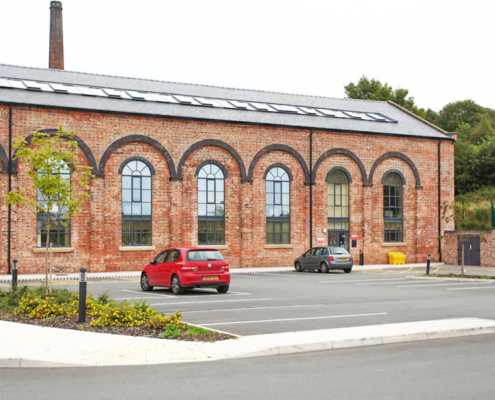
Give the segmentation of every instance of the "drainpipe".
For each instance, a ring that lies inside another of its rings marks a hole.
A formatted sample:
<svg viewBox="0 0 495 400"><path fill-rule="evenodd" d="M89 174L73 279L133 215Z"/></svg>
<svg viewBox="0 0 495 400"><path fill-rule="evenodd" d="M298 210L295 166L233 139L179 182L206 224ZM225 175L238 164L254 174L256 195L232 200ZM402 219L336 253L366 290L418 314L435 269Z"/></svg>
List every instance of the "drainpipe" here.
<svg viewBox="0 0 495 400"><path fill-rule="evenodd" d="M438 225L438 235L441 236L441 145L442 141L439 141L438 146L438 210L439 214ZM439 239L439 262L442 262L442 256L441 239Z"/></svg>
<svg viewBox="0 0 495 400"><path fill-rule="evenodd" d="M9 149L8 172L8 190L10 194L12 187L12 128L12 103L9 106ZM8 204L8 229L7 240L8 238L7 250L8 274L11 274L11 204Z"/></svg>
<svg viewBox="0 0 495 400"><path fill-rule="evenodd" d="M313 137L313 129L311 129L310 134L310 183L310 235L310 248L314 247L313 246L313 236L312 238L313 230L313 199L312 201L313 189L312 191L313 183L312 171L313 165L312 159Z"/></svg>

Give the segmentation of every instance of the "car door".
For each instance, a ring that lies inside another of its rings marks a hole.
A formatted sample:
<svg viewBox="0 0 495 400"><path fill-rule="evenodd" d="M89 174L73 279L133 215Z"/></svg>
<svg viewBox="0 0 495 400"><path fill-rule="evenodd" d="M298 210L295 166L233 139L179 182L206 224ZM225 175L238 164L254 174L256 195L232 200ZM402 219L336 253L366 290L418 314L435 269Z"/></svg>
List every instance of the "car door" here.
<svg viewBox="0 0 495 400"><path fill-rule="evenodd" d="M163 286L170 287L172 274L174 272L174 268L180 257L180 250L174 249L175 250L170 250L160 271L161 279Z"/></svg>
<svg viewBox="0 0 495 400"><path fill-rule="evenodd" d="M163 251L157 255L151 264L147 271L148 279L151 286L160 286L160 269L167 255L168 251Z"/></svg>
<svg viewBox="0 0 495 400"><path fill-rule="evenodd" d="M313 256L314 249L311 249L307 251L301 259L302 268L305 269L311 269L312 259L312 254Z"/></svg>
<svg viewBox="0 0 495 400"><path fill-rule="evenodd" d="M320 268L320 265L323 260L324 248L316 248L313 256L314 262L314 266L312 267L317 269Z"/></svg>

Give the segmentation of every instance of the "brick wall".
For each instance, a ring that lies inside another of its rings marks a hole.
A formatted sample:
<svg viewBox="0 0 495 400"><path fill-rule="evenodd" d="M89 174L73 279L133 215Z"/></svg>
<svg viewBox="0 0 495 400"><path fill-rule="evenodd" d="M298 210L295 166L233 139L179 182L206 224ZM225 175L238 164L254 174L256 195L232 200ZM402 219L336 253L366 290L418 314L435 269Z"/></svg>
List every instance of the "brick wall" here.
<svg viewBox="0 0 495 400"><path fill-rule="evenodd" d="M56 128L59 123L64 124L66 130L73 130L88 148L80 153L82 160L95 167L96 178L91 180L91 199L72 220L72 253L55 253L56 271L75 271L84 264L92 271L138 270L161 249L170 246L195 246L197 242L197 179L194 175L198 164L212 158L224 166L229 176L226 180L226 249L221 250L232 266L241 267L292 265L295 258L309 248L311 235L315 246L322 236L326 244L329 236L321 231L327 227L327 194L326 175L332 167L343 167L351 174L350 195L350 235L357 235L357 247L350 250L357 262L360 249L365 255L365 263L387 263L387 251L401 251L407 255L407 262L424 262L429 252L435 261L439 260L438 245L438 140L314 130L313 139L313 165L315 169L313 189L313 232L310 232L309 131L295 128L226 123L109 113L15 106L13 112L13 136L27 137L33 131ZM153 251L121 251L121 177L118 173L120 164L130 156L142 156L151 162L156 172L152 179ZM265 219L266 214L264 174L269 165L281 163L291 170L291 246L277 248L266 246ZM404 245L390 246L383 243L383 197L382 176L390 169L400 170L406 181L404 188ZM12 258L19 258L20 273L41 272L44 255L32 252L36 245L35 216L25 209L12 207ZM442 187L441 200L454 200L453 143L445 140L442 144ZM0 273L7 272L7 207L1 203ZM8 152L8 107L0 105L0 143ZM13 188L30 186L24 165L19 164L18 172L13 178ZM7 174L0 175L2 199L7 192Z"/></svg>
<svg viewBox="0 0 495 400"><path fill-rule="evenodd" d="M481 266L488 267L495 267L495 231L465 231L464 236L481 236L480 245L480 256ZM446 264L453 265L458 265L458 239L459 233L454 231L446 231L444 235L445 237L444 241L445 245L444 254Z"/></svg>

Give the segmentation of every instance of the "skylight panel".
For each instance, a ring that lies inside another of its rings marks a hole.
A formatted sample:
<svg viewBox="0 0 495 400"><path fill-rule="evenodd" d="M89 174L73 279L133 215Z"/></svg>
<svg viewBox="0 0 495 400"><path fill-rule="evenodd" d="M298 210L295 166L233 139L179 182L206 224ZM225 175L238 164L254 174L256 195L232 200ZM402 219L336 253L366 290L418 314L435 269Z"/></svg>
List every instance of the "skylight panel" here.
<svg viewBox="0 0 495 400"><path fill-rule="evenodd" d="M366 120L373 121L373 119L366 115L367 114L357 112L345 111L345 113L353 118L361 119Z"/></svg>
<svg viewBox="0 0 495 400"><path fill-rule="evenodd" d="M0 79L0 87L5 88L12 88L12 86L9 80L1 78Z"/></svg>
<svg viewBox="0 0 495 400"><path fill-rule="evenodd" d="M261 103L256 103L250 102L249 104L253 106L256 110L262 111L266 111L275 112L275 110L267 104Z"/></svg>
<svg viewBox="0 0 495 400"><path fill-rule="evenodd" d="M24 80L23 82L25 86L26 86L28 90L47 91L48 91L52 92L53 90L48 84L44 83L35 82L35 81Z"/></svg>
<svg viewBox="0 0 495 400"><path fill-rule="evenodd" d="M200 97L195 97L195 100L199 102L202 105L207 106L211 106L209 107L215 106L215 101L211 99L208 99Z"/></svg>
<svg viewBox="0 0 495 400"><path fill-rule="evenodd" d="M108 97L108 96L103 90L99 88L95 88L91 87L90 90L94 95L104 97Z"/></svg>
<svg viewBox="0 0 495 400"><path fill-rule="evenodd" d="M226 100L216 99L215 100L215 101L218 105L219 106L223 108L228 108L232 109L237 108L230 102Z"/></svg>
<svg viewBox="0 0 495 400"><path fill-rule="evenodd" d="M294 107L281 105L275 104L270 104L271 107L280 112L287 113L297 113L297 109Z"/></svg>
<svg viewBox="0 0 495 400"><path fill-rule="evenodd" d="M131 96L132 99L137 100L155 101L159 101L156 99L150 94L149 93L145 93L134 91L126 90L127 94Z"/></svg>
<svg viewBox="0 0 495 400"><path fill-rule="evenodd" d="M229 103L236 107L234 108L248 110L248 109L252 110L254 108L250 106L249 103L240 101L230 100L229 99Z"/></svg>
<svg viewBox="0 0 495 400"><path fill-rule="evenodd" d="M172 95L164 94L150 93L150 96L156 99L156 101L160 102L171 103L179 103Z"/></svg>
<svg viewBox="0 0 495 400"><path fill-rule="evenodd" d="M129 96L123 91L105 88L101 90L103 90L108 96L115 98L129 98Z"/></svg>
<svg viewBox="0 0 495 400"><path fill-rule="evenodd" d="M55 92L60 93L71 93L80 94L80 92L74 87L56 83L49 83L50 86Z"/></svg>
<svg viewBox="0 0 495 400"><path fill-rule="evenodd" d="M367 113L367 115L373 118L378 121L389 121L386 118L378 114L372 113Z"/></svg>
<svg viewBox="0 0 495 400"><path fill-rule="evenodd" d="M82 95L91 96L96 96L96 95L90 88L86 87L78 86L77 89Z"/></svg>
<svg viewBox="0 0 495 400"><path fill-rule="evenodd" d="M300 107L302 106L298 107L301 110L305 113L309 115L321 116L321 114L315 109L304 107Z"/></svg>
<svg viewBox="0 0 495 400"><path fill-rule="evenodd" d="M196 104L196 103L193 97L187 96L177 95L172 96L177 99L181 104Z"/></svg>
<svg viewBox="0 0 495 400"><path fill-rule="evenodd" d="M26 87L22 81L16 80L9 80L9 81L13 88L24 89L26 89Z"/></svg>
<svg viewBox="0 0 495 400"><path fill-rule="evenodd" d="M318 109L318 111L328 117L341 118L349 118L351 117L339 111L324 109Z"/></svg>

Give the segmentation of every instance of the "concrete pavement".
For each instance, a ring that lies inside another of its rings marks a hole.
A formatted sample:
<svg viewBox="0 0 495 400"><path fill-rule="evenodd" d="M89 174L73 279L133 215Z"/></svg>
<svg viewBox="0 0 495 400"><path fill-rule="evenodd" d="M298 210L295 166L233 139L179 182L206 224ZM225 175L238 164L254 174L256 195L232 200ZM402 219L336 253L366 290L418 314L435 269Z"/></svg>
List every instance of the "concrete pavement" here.
<svg viewBox="0 0 495 400"><path fill-rule="evenodd" d="M20 368L39 367L82 367L162 364L174 362L189 362L266 356L378 345L385 344L479 335L495 333L495 321L475 318L450 319L390 324L258 335L240 337L236 339L207 343L125 336L52 328L4 321L0 321L0 367Z"/></svg>

